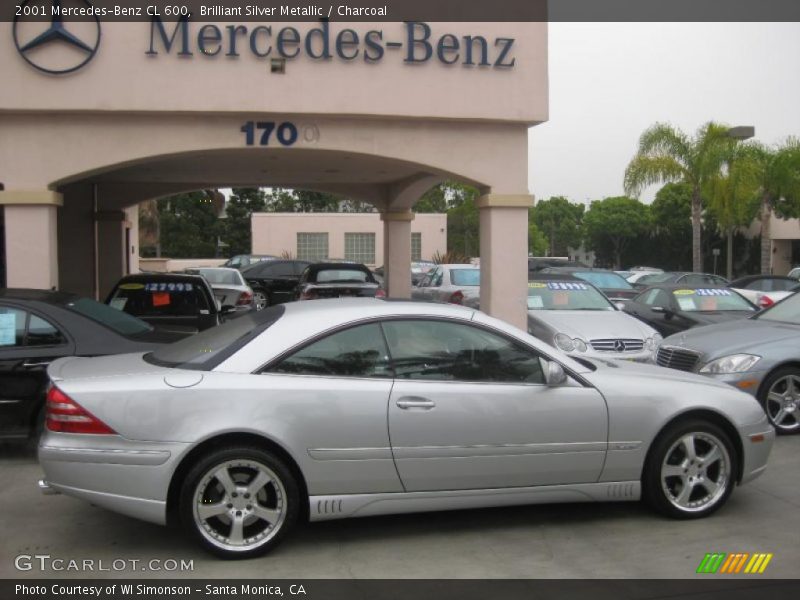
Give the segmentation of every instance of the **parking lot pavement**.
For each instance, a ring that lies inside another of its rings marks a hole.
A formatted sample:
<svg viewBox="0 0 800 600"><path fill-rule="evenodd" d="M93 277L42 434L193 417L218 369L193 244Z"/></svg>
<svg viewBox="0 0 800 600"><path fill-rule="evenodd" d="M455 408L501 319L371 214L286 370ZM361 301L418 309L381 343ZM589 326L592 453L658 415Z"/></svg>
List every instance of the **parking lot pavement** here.
<svg viewBox="0 0 800 600"><path fill-rule="evenodd" d="M356 519L306 525L269 556L246 561L218 561L197 548L178 531L147 524L106 511L65 496L42 496L35 485L42 472L33 457L14 447L0 446L0 470L4 484L0 489L0 512L3 516L3 535L0 541L0 577L105 577L109 576L247 578L680 578L693 577L706 552L769 552L775 555L762 577L798 578L797 559L800 554L800 436L778 438L765 476L736 490L727 505L711 518L693 521L674 521L659 517L638 503L549 505ZM107 569L115 559L139 560L141 565L152 559L193 560L192 572L124 571L85 572L42 570L16 571L13 558L21 554L46 554L54 558L102 561Z"/></svg>

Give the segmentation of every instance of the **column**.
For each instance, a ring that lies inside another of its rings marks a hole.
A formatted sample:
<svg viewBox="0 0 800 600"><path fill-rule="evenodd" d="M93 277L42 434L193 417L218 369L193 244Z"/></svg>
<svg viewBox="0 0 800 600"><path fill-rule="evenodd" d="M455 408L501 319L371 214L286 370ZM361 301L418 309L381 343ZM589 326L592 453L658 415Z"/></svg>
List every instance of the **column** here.
<svg viewBox="0 0 800 600"><path fill-rule="evenodd" d="M7 274L7 287L12 288L25 288L50 289L58 286L57 217L58 207L62 205L62 197L59 193L48 191L8 191L0 191L0 203L5 207L5 254Z"/></svg>
<svg viewBox="0 0 800 600"><path fill-rule="evenodd" d="M489 194L479 198L477 203L479 210L481 274L480 305L482 311L527 331L527 304L528 210L533 204L533 197L527 194L513 195Z"/></svg>
<svg viewBox="0 0 800 600"><path fill-rule="evenodd" d="M414 214L410 209L400 212L381 212L381 219L384 225L384 275L386 282L388 296L392 298L411 298L411 222L414 218Z"/></svg>
<svg viewBox="0 0 800 600"><path fill-rule="evenodd" d="M97 212L95 217L97 222L97 246L98 300L103 301L116 283L127 271L126 263L127 251L125 238L126 216L124 210L107 210Z"/></svg>

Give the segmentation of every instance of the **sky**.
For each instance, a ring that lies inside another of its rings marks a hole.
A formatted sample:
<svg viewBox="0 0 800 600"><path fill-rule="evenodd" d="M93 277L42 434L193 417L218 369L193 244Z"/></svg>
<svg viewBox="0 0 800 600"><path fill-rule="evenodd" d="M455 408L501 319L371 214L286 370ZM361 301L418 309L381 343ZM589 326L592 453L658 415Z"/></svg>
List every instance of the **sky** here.
<svg viewBox="0 0 800 600"><path fill-rule="evenodd" d="M709 119L732 125L754 125L757 140L769 144L778 143L790 135L800 136L800 23L586 23L550 23L549 28L549 121L529 130L529 188L538 200L561 194L578 203L623 194L623 176L626 165L635 152L641 131L657 121L667 122L692 134ZM649 203L659 186L646 190L640 198Z"/></svg>

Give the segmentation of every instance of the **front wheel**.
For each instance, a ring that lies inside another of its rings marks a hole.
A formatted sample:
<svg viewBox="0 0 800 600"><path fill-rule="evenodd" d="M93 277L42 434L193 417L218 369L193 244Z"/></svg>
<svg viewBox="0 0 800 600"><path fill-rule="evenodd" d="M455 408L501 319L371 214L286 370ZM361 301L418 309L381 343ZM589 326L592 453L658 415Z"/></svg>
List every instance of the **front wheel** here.
<svg viewBox="0 0 800 600"><path fill-rule="evenodd" d="M672 518L689 519L704 517L719 509L727 500L735 486L736 456L732 442L724 431L712 423L700 420L675 423L666 429L654 442L643 473L643 490L645 499L653 508Z"/></svg>
<svg viewBox="0 0 800 600"><path fill-rule="evenodd" d="M793 367L785 367L777 370L768 376L761 388L759 399L770 422L779 434L792 434L800 432L800 394L800 369Z"/></svg>
<svg viewBox="0 0 800 600"><path fill-rule="evenodd" d="M248 558L264 554L276 546L287 535L298 519L300 504L300 494L296 481L285 464L271 453L257 448L241 447L216 451L208 455L194 466L185 479L181 490L180 503L181 520L186 530L210 552L224 558Z"/></svg>

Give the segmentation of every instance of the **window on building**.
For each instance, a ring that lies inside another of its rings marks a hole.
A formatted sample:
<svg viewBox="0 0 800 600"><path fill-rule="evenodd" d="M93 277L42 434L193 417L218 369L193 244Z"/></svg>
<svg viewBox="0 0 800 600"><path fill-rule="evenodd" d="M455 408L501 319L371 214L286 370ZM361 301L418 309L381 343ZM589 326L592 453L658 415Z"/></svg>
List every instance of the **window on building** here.
<svg viewBox="0 0 800 600"><path fill-rule="evenodd" d="M422 232L411 232L411 258L412 262L417 262L422 260Z"/></svg>
<svg viewBox="0 0 800 600"><path fill-rule="evenodd" d="M349 261L365 264L375 264L375 233L345 233L345 254L344 258Z"/></svg>
<svg viewBox="0 0 800 600"><path fill-rule="evenodd" d="M297 258L301 260L318 261L327 259L329 257L328 250L328 232L324 233L297 233Z"/></svg>

